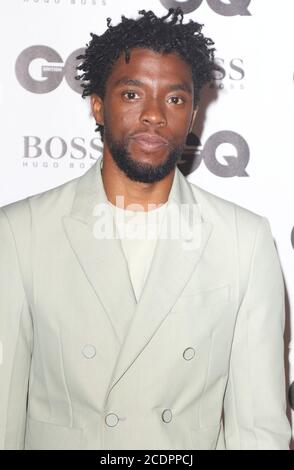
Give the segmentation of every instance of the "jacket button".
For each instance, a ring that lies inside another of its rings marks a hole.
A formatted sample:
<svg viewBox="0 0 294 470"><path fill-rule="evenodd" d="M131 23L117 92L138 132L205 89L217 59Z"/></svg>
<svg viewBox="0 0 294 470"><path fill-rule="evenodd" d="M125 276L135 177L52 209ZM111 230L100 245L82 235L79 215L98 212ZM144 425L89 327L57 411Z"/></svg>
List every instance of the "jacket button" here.
<svg viewBox="0 0 294 470"><path fill-rule="evenodd" d="M88 359L89 359L93 358L96 354L96 350L95 346L88 344L84 346L82 350L82 354Z"/></svg>
<svg viewBox="0 0 294 470"><path fill-rule="evenodd" d="M169 409L165 409L162 413L162 420L167 423L171 421L172 419L172 411Z"/></svg>
<svg viewBox="0 0 294 470"><path fill-rule="evenodd" d="M116 426L119 420L118 416L116 414L112 413L111 413L107 415L106 414L105 421L107 425L107 426L112 427Z"/></svg>
<svg viewBox="0 0 294 470"><path fill-rule="evenodd" d="M183 356L185 360L189 360L193 359L195 355L195 351L194 348L190 347L188 348L186 348L183 353Z"/></svg>

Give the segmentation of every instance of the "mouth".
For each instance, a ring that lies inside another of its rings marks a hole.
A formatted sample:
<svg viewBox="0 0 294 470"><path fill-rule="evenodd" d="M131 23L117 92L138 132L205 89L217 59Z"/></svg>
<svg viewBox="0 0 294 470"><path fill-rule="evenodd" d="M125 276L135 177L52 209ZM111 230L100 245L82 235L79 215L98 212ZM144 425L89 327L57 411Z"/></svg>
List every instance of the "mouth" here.
<svg viewBox="0 0 294 470"><path fill-rule="evenodd" d="M137 134L131 138L141 149L147 152L151 152L164 148L168 147L169 144L167 140L161 137L154 134L140 133L142 134Z"/></svg>

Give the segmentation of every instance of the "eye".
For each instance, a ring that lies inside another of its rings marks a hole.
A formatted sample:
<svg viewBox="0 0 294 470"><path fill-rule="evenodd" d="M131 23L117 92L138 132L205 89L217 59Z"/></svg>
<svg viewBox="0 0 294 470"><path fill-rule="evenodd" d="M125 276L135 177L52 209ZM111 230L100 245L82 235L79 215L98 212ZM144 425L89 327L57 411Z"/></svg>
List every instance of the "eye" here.
<svg viewBox="0 0 294 470"><path fill-rule="evenodd" d="M169 98L168 97L168 102L172 102L172 104L182 104L186 101L182 98L177 96L173 96ZM173 101L170 101L171 100Z"/></svg>
<svg viewBox="0 0 294 470"><path fill-rule="evenodd" d="M137 99L138 99L139 96L138 93L131 91L125 91L127 92L123 92L122 95L124 97L129 101L131 101Z"/></svg>

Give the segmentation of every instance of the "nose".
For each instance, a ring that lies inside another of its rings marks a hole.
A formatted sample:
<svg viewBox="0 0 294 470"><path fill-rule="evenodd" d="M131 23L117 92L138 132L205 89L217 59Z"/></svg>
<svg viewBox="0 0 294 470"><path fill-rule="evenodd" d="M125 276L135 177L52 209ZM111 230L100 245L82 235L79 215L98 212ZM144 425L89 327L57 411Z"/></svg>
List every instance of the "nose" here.
<svg viewBox="0 0 294 470"><path fill-rule="evenodd" d="M143 111L142 111L140 119L142 123L155 126L158 127L162 127L166 125L166 118L164 113L162 109L157 101L153 99L154 100L149 100L145 103Z"/></svg>

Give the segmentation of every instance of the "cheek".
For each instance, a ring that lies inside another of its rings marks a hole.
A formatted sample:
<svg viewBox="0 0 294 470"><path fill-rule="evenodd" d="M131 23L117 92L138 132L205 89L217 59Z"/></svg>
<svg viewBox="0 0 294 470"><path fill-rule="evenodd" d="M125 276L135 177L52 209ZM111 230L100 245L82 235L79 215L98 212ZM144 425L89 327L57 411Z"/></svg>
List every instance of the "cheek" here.
<svg viewBox="0 0 294 470"><path fill-rule="evenodd" d="M185 137L188 132L189 128L190 121L188 116L184 113L173 113L168 116L167 117L167 124L171 132L175 139L180 141L184 139L185 141Z"/></svg>
<svg viewBox="0 0 294 470"><path fill-rule="evenodd" d="M177 126L179 129L184 130L184 129L189 127L189 124L192 117L192 113L189 106L188 105L184 107L180 107L175 106L167 107L165 112L168 123L172 126Z"/></svg>
<svg viewBox="0 0 294 470"><path fill-rule="evenodd" d="M117 115L117 119L118 118L120 123L123 128L127 129L135 124L139 123L141 113L139 109L134 106L133 107L129 107L125 109L122 108Z"/></svg>
<svg viewBox="0 0 294 470"><path fill-rule="evenodd" d="M110 105L105 107L105 113L107 117L106 121L111 128L117 131L121 131L128 130L139 122L141 111L138 106L125 106L121 104L119 106L115 100L114 100L108 104Z"/></svg>

